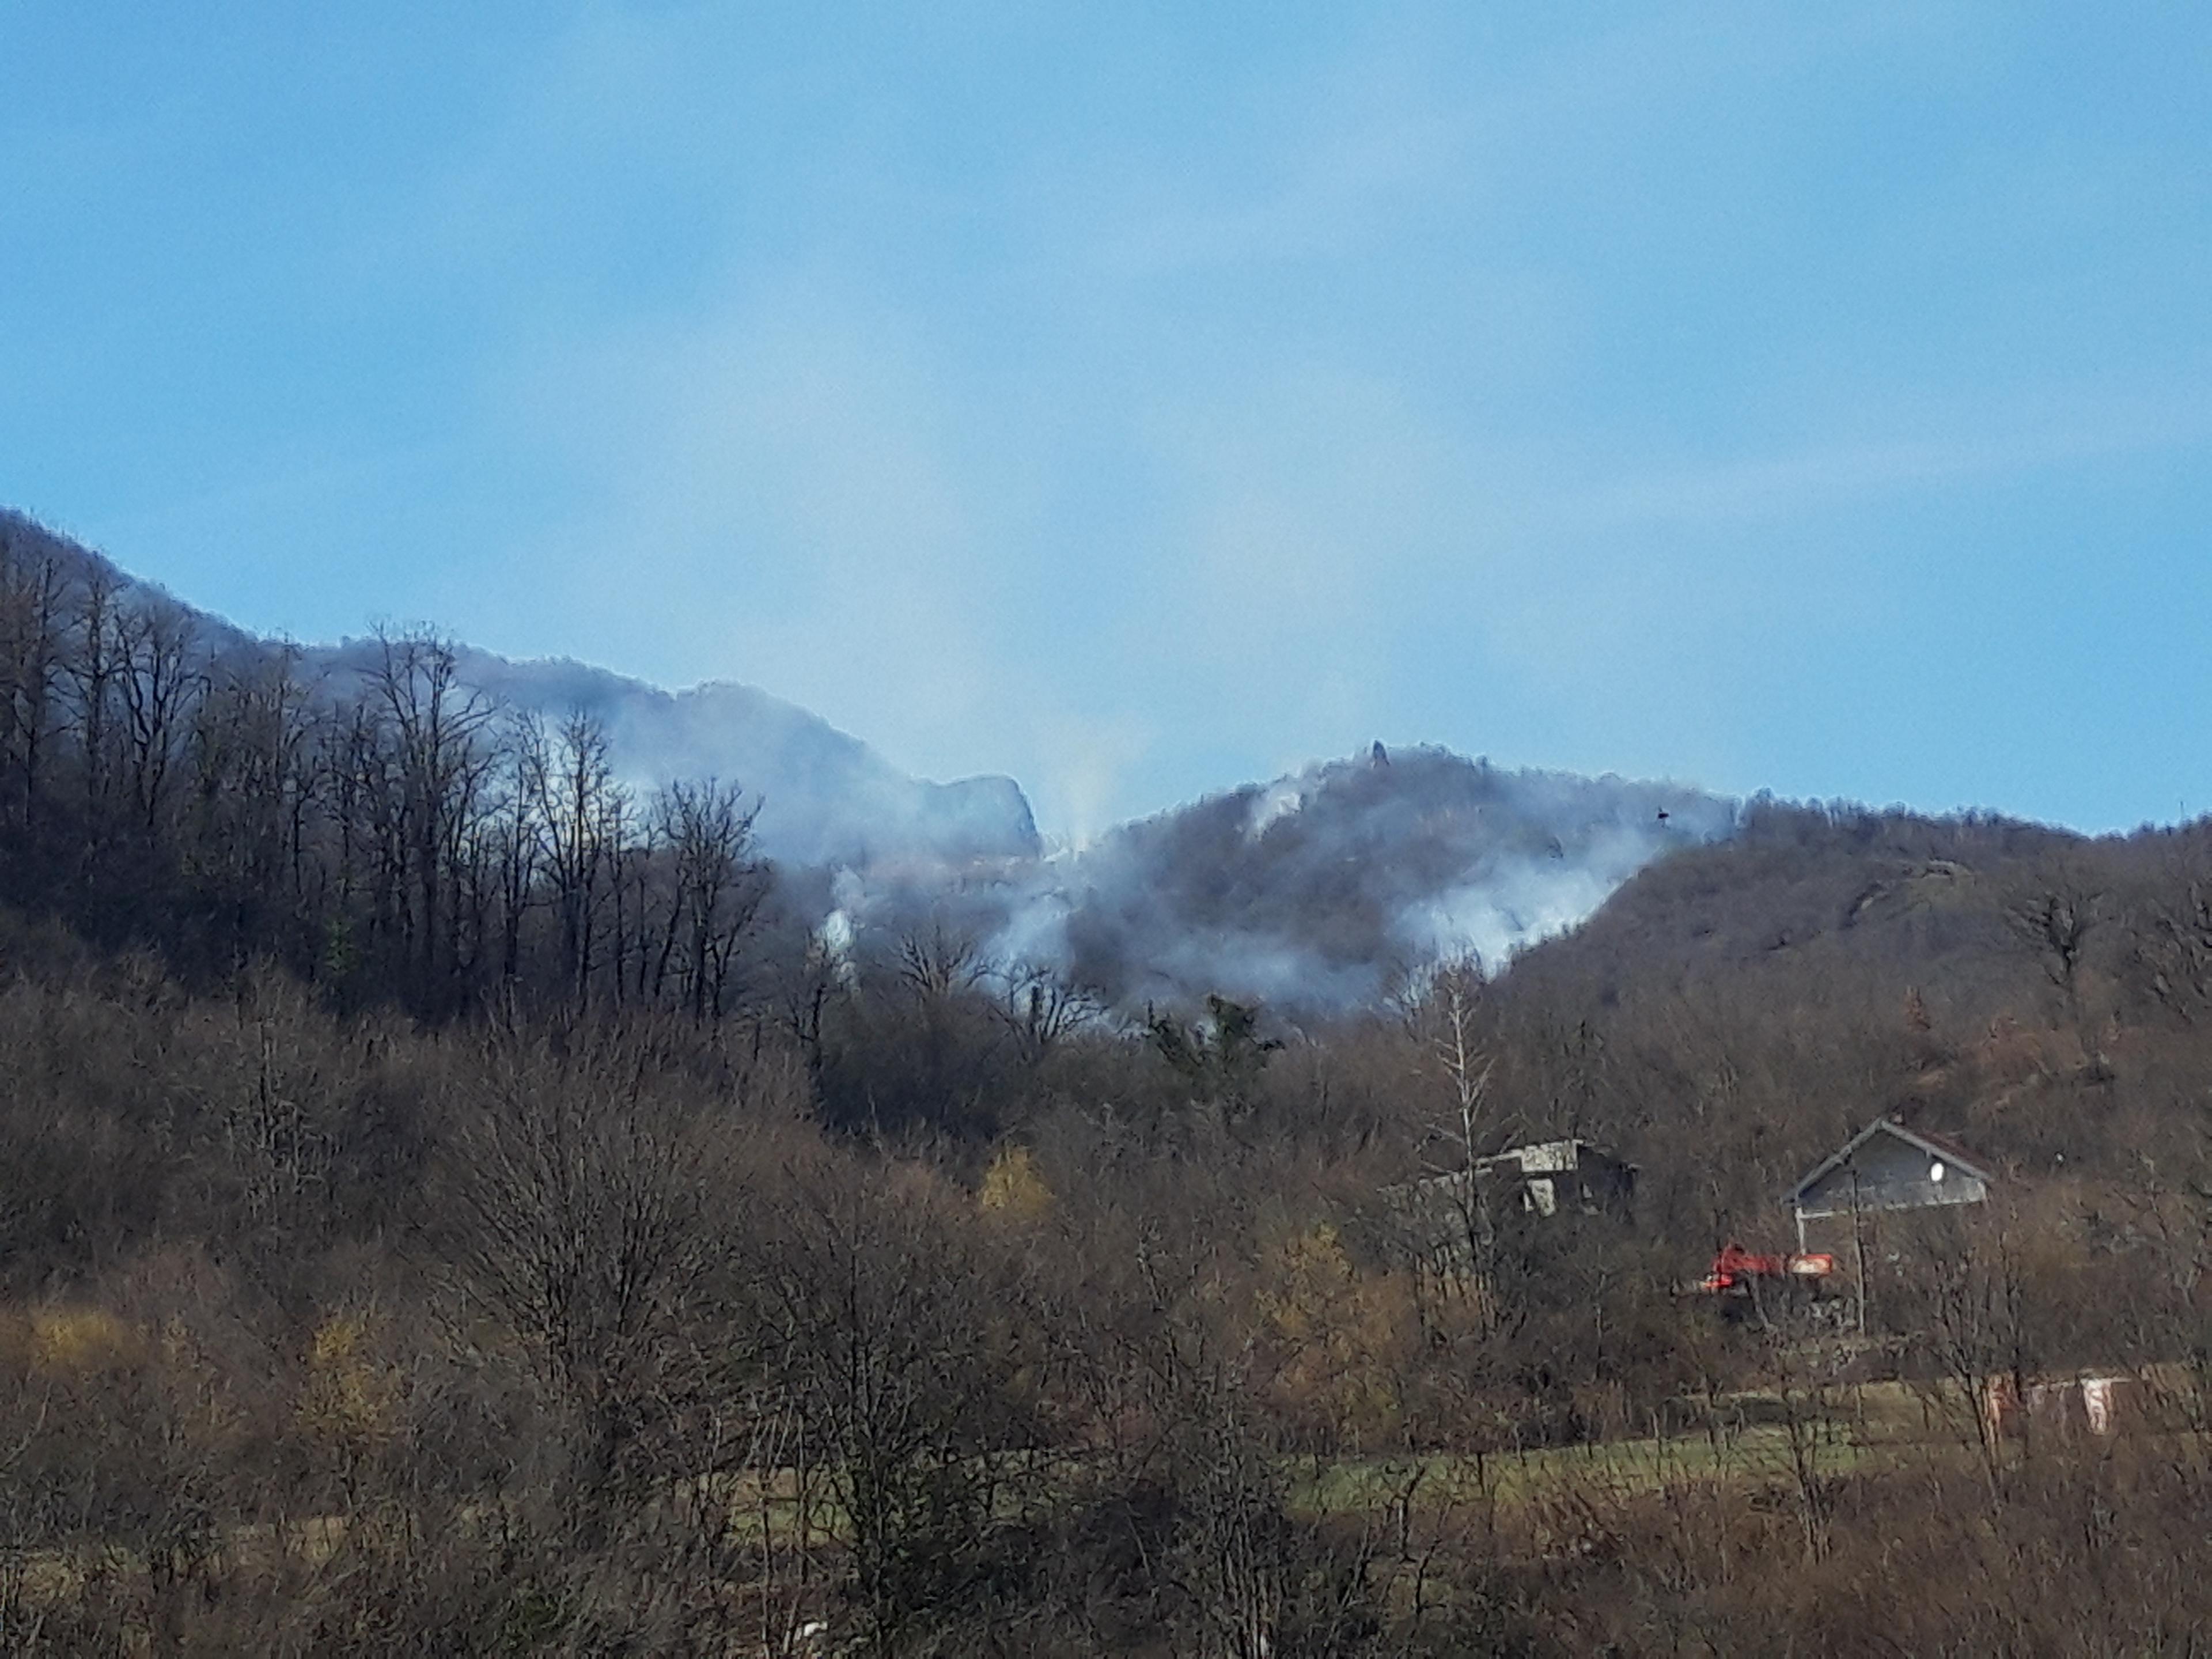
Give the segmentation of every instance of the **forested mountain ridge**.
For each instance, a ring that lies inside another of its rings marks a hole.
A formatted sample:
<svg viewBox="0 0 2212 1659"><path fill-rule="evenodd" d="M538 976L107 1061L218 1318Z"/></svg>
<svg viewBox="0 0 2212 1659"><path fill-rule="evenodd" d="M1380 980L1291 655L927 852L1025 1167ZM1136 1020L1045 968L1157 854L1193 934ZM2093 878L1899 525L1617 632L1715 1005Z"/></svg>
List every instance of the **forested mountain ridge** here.
<svg viewBox="0 0 2212 1659"><path fill-rule="evenodd" d="M910 988L995 996L1027 1043L1049 1045L1058 1015L1199 1012L1217 994L1310 1029L1416 997L1437 960L1512 966L1486 1000L1496 1019L1532 1022L1499 1054L1531 1128L1590 1127L1644 1155L1653 1140L1741 1109L1730 1153L1705 1173L1709 1212L1751 1206L1806 1153L1871 1109L1926 1110L2044 1157L2061 1151L2062 1101L2095 1098L2109 1132L2081 1167L2155 1131L2165 1054L2212 994L2199 893L2202 827L2096 841L2008 820L1723 800L1671 787L1497 769L1433 749L1375 750L1119 827L1082 852L1040 855L1026 806L1012 784L917 785L809 715L733 687L673 697L572 664L509 664L413 632L312 653L258 641L133 581L107 562L14 516L0 526L0 828L6 896L107 946L153 946L181 975L220 977L268 956L347 1007L386 1001L441 1020L494 1002L686 1011L696 1019L781 1006L832 1120L895 1126L1012 1121L998 1061L936 1032L932 1065L879 1075L880 1044L832 1041L823 999ZM675 772L693 752L759 760L813 816L783 820L793 837L876 835L849 862L769 856L752 780ZM2112 1058L2132 1045L2146 1064L2121 1076Z"/></svg>
<svg viewBox="0 0 2212 1659"><path fill-rule="evenodd" d="M617 956L646 951L641 908L592 848L629 838L644 849L674 831L667 785L718 788L746 825L746 850L779 866L778 902L761 914L796 951L818 936L838 952L882 951L916 930L953 928L998 966L1065 972L1118 1006L1195 1005L1216 991L1311 1015L1378 1002L1437 952L1475 951L1492 963L1587 916L1620 882L1661 853L1731 834L1732 804L1675 787L1494 768L1436 749L1384 750L1221 793L1109 831L1087 848L1046 855L1018 784L1001 777L936 784L908 777L819 718L748 686L713 684L674 695L573 661L510 661L416 629L318 647L261 641L132 579L100 556L15 515L0 517L0 559L17 614L18 737L34 779L40 746L92 745L82 787L53 809L88 807L114 780L131 780L152 831L196 794L204 813L255 720L279 747L254 763L288 803L284 861L295 878L321 859L356 905L364 860L381 869L370 930L411 927L397 890L468 911L441 921L460 979L482 990L489 957L475 933L498 934L499 975L518 971L527 942L493 913L520 904L564 791L567 850L552 860L564 882L623 912L612 936ZM563 920L564 951L589 954L586 915ZM410 812L439 819L424 841L399 822Z"/></svg>
<svg viewBox="0 0 2212 1659"><path fill-rule="evenodd" d="M1715 1155L1696 1160L1697 1199L1721 1224L1760 1214L1780 1189L1852 1128L1882 1111L1957 1134L2013 1166L2046 1175L2175 1166L2203 1128L2202 1030L2212 1010L2212 829L2204 822L2094 839L2023 822L1972 814L1951 818L1757 801L1727 845L1687 849L1637 874L1579 929L1525 953L1495 989L1501 1018L1530 1021L1506 1063L1531 1068L1516 1090L1553 1103L1552 1112L1649 1157L1655 1170L1687 1168L1666 1146L1687 1134Z"/></svg>
<svg viewBox="0 0 2212 1659"><path fill-rule="evenodd" d="M579 711L600 722L623 781L645 791L673 777L739 780L762 805L755 833L767 854L792 863L865 866L878 860L933 859L948 861L1036 855L1040 846L1027 801L1012 779L982 776L942 785L906 776L862 742L806 711L750 686L712 682L675 695L587 665L559 659L514 660L453 644L456 683L552 725ZM61 583L54 596L58 626L94 586L116 604L155 607L186 631L208 660L235 663L290 655L303 680L356 693L381 664L380 641L359 638L318 647L261 640L135 578L109 558L0 508L0 544L19 568L51 564Z"/></svg>

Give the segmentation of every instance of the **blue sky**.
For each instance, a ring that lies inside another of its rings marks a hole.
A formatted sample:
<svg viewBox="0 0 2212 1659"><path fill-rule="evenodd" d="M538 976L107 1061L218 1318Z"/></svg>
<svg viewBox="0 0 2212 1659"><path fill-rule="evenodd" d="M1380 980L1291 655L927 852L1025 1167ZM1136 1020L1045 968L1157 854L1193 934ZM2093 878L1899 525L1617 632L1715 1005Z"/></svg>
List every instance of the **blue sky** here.
<svg viewBox="0 0 2212 1659"><path fill-rule="evenodd" d="M1110 5L143 4L0 0L0 495L244 626L314 640L418 618L514 655L569 654L670 685L732 678L808 705L924 775L1011 771L1065 834L1368 743L1433 741L1501 761L1937 808L1978 805L2101 829L2212 807L2212 9L2185 4Z"/></svg>

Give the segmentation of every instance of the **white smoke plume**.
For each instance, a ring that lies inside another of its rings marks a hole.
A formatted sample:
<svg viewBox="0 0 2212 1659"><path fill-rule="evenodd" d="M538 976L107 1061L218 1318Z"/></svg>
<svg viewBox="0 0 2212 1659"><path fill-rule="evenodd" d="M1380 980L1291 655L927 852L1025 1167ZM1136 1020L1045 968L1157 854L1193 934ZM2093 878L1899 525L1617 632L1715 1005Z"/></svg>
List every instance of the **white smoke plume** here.
<svg viewBox="0 0 2212 1659"><path fill-rule="evenodd" d="M926 915L965 930L996 960L1058 968L1125 1005L1193 1003L1210 992L1294 1011L1325 1012L1375 1002L1441 957L1473 951L1497 968L1531 945L1577 925L1648 862L1672 849L1734 834L1735 804L1674 786L1496 769L1434 749L1412 749L1383 765L1370 758L1323 763L1266 786L1252 786L1111 830L1079 854L937 868L933 880L910 868L892 892L871 872L880 926Z"/></svg>

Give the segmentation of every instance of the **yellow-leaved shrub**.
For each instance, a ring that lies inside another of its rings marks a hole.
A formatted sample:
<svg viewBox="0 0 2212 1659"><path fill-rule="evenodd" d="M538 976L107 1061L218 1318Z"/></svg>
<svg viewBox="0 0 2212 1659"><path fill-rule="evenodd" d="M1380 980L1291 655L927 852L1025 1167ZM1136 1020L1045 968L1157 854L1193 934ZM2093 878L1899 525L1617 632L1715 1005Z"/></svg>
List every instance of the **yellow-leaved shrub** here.
<svg viewBox="0 0 2212 1659"><path fill-rule="evenodd" d="M1266 1253L1255 1301L1263 1329L1279 1357L1271 1390L1280 1407L1324 1431L1340 1444L1354 1445L1389 1436L1399 1419L1400 1395L1395 1367L1412 1323L1404 1285L1389 1273L1363 1273L1352 1261L1334 1224L1322 1222L1287 1235Z"/></svg>
<svg viewBox="0 0 2212 1659"><path fill-rule="evenodd" d="M307 1378L297 1410L301 1428L315 1440L337 1449L359 1452L389 1437L396 1427L400 1383L396 1369L380 1361L374 1351L373 1322L369 1316L346 1313L328 1317L316 1328L307 1354Z"/></svg>
<svg viewBox="0 0 2212 1659"><path fill-rule="evenodd" d="M147 1346L143 1332L102 1308L81 1304L60 1304L0 1314L0 1353L40 1373L55 1376L84 1376L134 1366L146 1358Z"/></svg>
<svg viewBox="0 0 2212 1659"><path fill-rule="evenodd" d="M987 1168L977 1202L981 1212L1018 1220L1037 1220L1049 1212L1054 1197L1028 1148L1017 1146L1002 1146Z"/></svg>

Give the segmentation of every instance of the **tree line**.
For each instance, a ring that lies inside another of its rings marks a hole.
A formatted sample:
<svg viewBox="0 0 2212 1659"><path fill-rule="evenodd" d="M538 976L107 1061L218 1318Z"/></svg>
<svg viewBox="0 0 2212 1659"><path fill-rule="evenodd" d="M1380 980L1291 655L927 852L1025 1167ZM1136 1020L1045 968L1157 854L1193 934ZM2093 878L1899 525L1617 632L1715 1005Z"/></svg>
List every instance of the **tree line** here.
<svg viewBox="0 0 2212 1659"><path fill-rule="evenodd" d="M555 721L505 710L463 681L454 645L429 629L380 630L340 666L309 673L298 650L240 637L21 520L0 519L0 842L13 899L64 916L96 939L157 944L181 972L225 972L265 955L352 1001L392 998L426 1018L497 1000L681 1008L702 1021L726 1013L741 988L744 950L769 890L769 871L753 845L754 803L732 781L677 781L642 796L616 776L603 725L580 711Z"/></svg>

